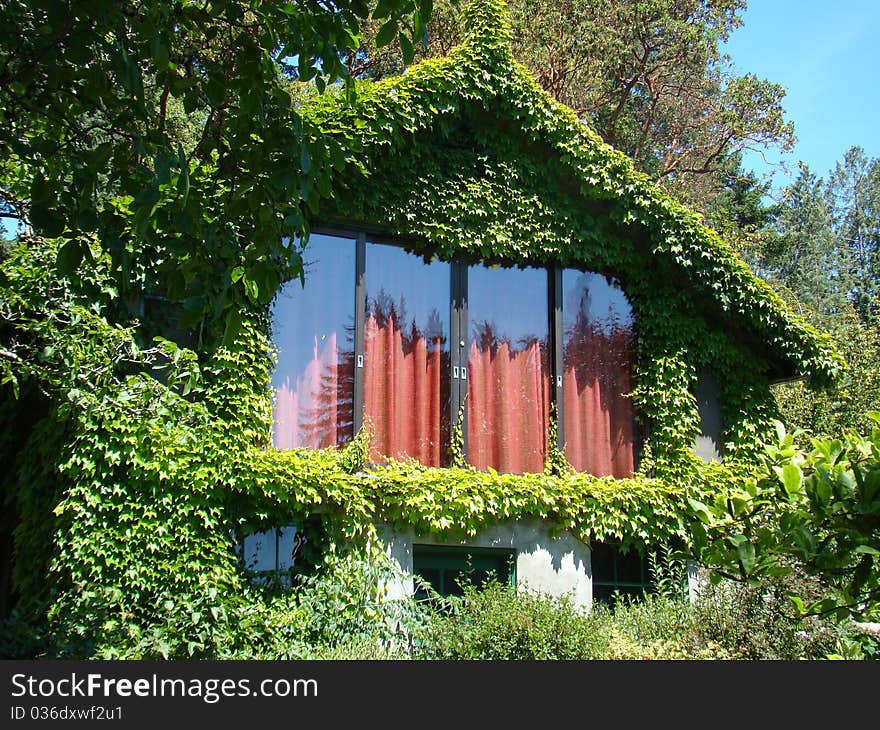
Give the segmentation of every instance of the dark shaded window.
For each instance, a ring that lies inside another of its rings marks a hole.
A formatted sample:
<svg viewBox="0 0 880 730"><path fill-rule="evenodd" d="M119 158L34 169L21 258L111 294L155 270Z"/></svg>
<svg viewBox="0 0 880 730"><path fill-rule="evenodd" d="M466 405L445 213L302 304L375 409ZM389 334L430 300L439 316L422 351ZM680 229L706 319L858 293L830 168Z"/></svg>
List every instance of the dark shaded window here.
<svg viewBox="0 0 880 730"><path fill-rule="evenodd" d="M633 408L629 394L632 389L631 371L634 352L634 321L631 307L624 293L614 281L597 274L567 269L562 272L563 346L563 425L566 457L576 470L602 476L626 477L634 473L635 443Z"/></svg>
<svg viewBox="0 0 880 730"><path fill-rule="evenodd" d="M593 594L593 601L612 606L620 595L638 599L654 589L648 559L633 549L623 553L618 546L602 543L593 543L591 547L591 563Z"/></svg>
<svg viewBox="0 0 880 730"><path fill-rule="evenodd" d="M550 409L550 386L548 276L544 269L509 269L474 266L468 269L467 296L467 312L469 320L467 410L467 450L469 462L480 470L490 467L502 472L541 472L547 456Z"/></svg>
<svg viewBox="0 0 880 730"><path fill-rule="evenodd" d="M438 261L429 263L392 245L368 244L366 248L366 304L364 334L364 380L363 415L376 428L372 443L373 459L412 457L427 466L441 466L447 462L450 427L450 362L449 358L450 264Z"/></svg>
<svg viewBox="0 0 880 730"><path fill-rule="evenodd" d="M482 587L491 580L511 586L515 585L515 551L511 549L449 546L421 545L415 544L413 548L413 572L431 585L434 590L442 596L462 595L462 586L467 585ZM421 589L417 589L416 598L427 598L427 593Z"/></svg>
<svg viewBox="0 0 880 730"><path fill-rule="evenodd" d="M697 404L700 421L700 429L694 444L694 452L704 461L709 462L722 460L722 426L720 402L718 385L712 373L704 371L699 374L694 394Z"/></svg>
<svg viewBox="0 0 880 730"><path fill-rule="evenodd" d="M309 240L304 256L306 287L296 280L284 284L272 306L272 326L274 341L278 351L278 364L271 381L277 400L273 428L273 440L276 448L284 449L297 447L316 448L344 445L353 437L354 358L354 290L356 257L355 240L315 234Z"/></svg>

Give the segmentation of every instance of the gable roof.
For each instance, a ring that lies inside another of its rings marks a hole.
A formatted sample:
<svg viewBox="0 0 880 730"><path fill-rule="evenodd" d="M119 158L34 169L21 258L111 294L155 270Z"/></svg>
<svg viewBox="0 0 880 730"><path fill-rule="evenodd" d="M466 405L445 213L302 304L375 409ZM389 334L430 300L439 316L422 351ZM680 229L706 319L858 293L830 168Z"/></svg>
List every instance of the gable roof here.
<svg viewBox="0 0 880 730"><path fill-rule="evenodd" d="M303 106L303 119L317 128L311 144L326 144L335 138L340 143L333 156L345 162L327 169L317 182L338 191L351 187L347 172L354 168L369 176L380 160L441 124L448 124L478 106L487 111L490 124L510 123L527 143L548 145L569 180L570 195L583 203L585 213L602 205L616 226L629 232L655 260L677 272L710 303L708 315L735 329L739 339L763 354L769 364L768 376L781 380L808 376L814 385L826 385L837 379L846 367L828 335L820 332L793 313L766 282L759 279L714 230L705 227L700 216L676 201L634 167L630 159L601 140L575 113L543 91L529 70L513 58L510 46L510 29L504 0L475 0L463 9L464 42L443 58L426 60L409 68L403 75L359 87L356 101L351 105L340 95L322 94ZM420 229L444 253L458 252L484 258L493 245L445 235L442 230L426 230ZM554 252L545 245L542 253L568 264L591 267L596 264L576 249L558 246ZM414 228L407 221L387 220L389 232L409 236ZM496 238L498 253L503 256L505 243ZM429 216L430 208L424 206L419 214Z"/></svg>

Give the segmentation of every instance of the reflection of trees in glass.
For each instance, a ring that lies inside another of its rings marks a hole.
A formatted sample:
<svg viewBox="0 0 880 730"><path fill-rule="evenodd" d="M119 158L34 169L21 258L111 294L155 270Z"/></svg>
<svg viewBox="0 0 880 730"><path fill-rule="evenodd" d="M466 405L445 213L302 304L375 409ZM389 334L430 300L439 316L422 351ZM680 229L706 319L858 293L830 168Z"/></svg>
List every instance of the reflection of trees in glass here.
<svg viewBox="0 0 880 730"><path fill-rule="evenodd" d="M321 350L315 336L313 340L312 357L294 376L292 387L289 376L279 390L279 410L276 414L276 429L289 433L276 445L313 448L343 445L352 439L354 419L354 325L351 316L348 324L344 326L344 343L341 347L335 332L329 334ZM282 406L282 398L286 405Z"/></svg>
<svg viewBox="0 0 880 730"><path fill-rule="evenodd" d="M375 425L372 457L376 460L407 457L414 458L425 464L438 466L449 462L444 446L450 439L450 358L442 319L436 307L427 312L423 328L415 317L408 314L406 298L402 295L396 299L382 287L374 297L367 297L365 331L364 413Z"/></svg>
<svg viewBox="0 0 880 730"><path fill-rule="evenodd" d="M590 313L591 293L585 286L579 299L579 306L573 320L566 323L564 333L563 356L564 371L574 370L579 393L597 381L601 387L603 407L609 408L612 402L630 390L630 366L632 357L634 337L631 314L609 303L607 313L604 317L592 317ZM570 319L570 313L566 312L566 319Z"/></svg>
<svg viewBox="0 0 880 730"><path fill-rule="evenodd" d="M566 456L576 469L598 475L629 476L634 465L634 426L631 400L627 397L631 389L631 367L634 339L631 311L621 292L614 289L607 279L594 274L581 274L566 298L564 317L563 358L564 431ZM596 300L608 303L606 314L597 313Z"/></svg>
<svg viewBox="0 0 880 730"><path fill-rule="evenodd" d="M345 347L337 347L335 364L321 368L314 407L305 411L301 416L303 427L316 434L321 446L342 446L350 441L353 436L354 418L354 325L350 317L349 323L343 327L345 334Z"/></svg>
<svg viewBox="0 0 880 730"><path fill-rule="evenodd" d="M513 357L537 344L542 355L542 363L547 362L547 353L549 349L549 336L541 338L534 334L529 334L514 340L507 335L499 333L499 329L495 322L487 319L473 322L471 341L479 351L489 351L492 357L496 356L500 347L506 343L509 356Z"/></svg>
<svg viewBox="0 0 880 730"><path fill-rule="evenodd" d="M315 448L338 446L350 441L353 434L354 358L354 308L352 299L345 297L344 292L350 291L355 279L355 240L315 234L303 252L307 284L303 289L296 280L285 283L273 304L271 318L280 348L278 366L273 379L276 385L277 403L275 422L275 443L280 448L302 447Z"/></svg>
<svg viewBox="0 0 880 730"><path fill-rule="evenodd" d="M414 315L407 324L408 317L406 299L403 295L397 300L382 287L375 297L367 297L366 318L373 317L378 327L383 328L387 326L389 322L393 322L394 329L401 332L405 353L410 354L419 339L424 339L429 351L441 348L447 342L443 320L437 308L433 306L428 314L424 329L420 328Z"/></svg>

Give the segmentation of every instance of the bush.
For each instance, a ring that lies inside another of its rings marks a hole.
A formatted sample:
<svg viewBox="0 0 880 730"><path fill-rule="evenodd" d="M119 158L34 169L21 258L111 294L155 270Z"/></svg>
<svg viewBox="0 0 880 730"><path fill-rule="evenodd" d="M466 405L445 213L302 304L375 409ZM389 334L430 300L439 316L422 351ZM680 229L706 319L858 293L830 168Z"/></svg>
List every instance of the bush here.
<svg viewBox="0 0 880 730"><path fill-rule="evenodd" d="M665 596L647 595L643 600L618 602L613 611L597 606L596 611L603 616L608 638L607 659L738 659L737 653L704 634L694 607L683 600Z"/></svg>
<svg viewBox="0 0 880 730"><path fill-rule="evenodd" d="M744 659L794 660L805 659L821 659L838 651L840 643L847 633L847 627L829 619L823 620L817 617L800 617L789 595L809 596L818 594L820 590L816 579L797 571L786 576L752 585L726 581L713 585L704 586L693 609L702 635L708 640L717 642Z"/></svg>
<svg viewBox="0 0 880 730"><path fill-rule="evenodd" d="M555 598L540 594L522 591L494 583L481 590L466 585L463 596L441 599L428 621L415 636L415 656L423 659L562 660L600 659L605 641L597 617L577 609L568 598Z"/></svg>
<svg viewBox="0 0 880 730"><path fill-rule="evenodd" d="M786 592L797 587L785 584L744 587L732 582L705 588L695 605L677 596L649 594L637 602L622 596L613 609L596 604L588 614L566 598L559 599L494 584L482 591L466 586L463 596L439 600L414 637L414 657L426 659L505 660L532 659L647 660L822 659L838 652L849 658L869 657L873 645L864 633L845 628L832 620L799 619Z"/></svg>

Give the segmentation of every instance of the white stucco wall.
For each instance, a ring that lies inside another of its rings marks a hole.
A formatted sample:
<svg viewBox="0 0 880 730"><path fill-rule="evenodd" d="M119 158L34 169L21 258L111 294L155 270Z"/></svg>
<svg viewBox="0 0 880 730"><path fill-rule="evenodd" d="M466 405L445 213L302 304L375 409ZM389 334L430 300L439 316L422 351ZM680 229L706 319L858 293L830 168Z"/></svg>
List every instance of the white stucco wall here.
<svg viewBox="0 0 880 730"><path fill-rule="evenodd" d="M592 577L589 547L568 532L552 534L550 525L535 520L508 523L481 531L473 538L460 542L443 542L436 539L418 537L410 530L396 532L386 526L380 532L388 556L408 575L413 574L413 545L466 545L472 547L513 548L516 552L516 584L519 589L540 591L555 596L569 595L576 605L589 609L592 603ZM389 597L395 598L413 594L413 580L407 579L388 586Z"/></svg>

